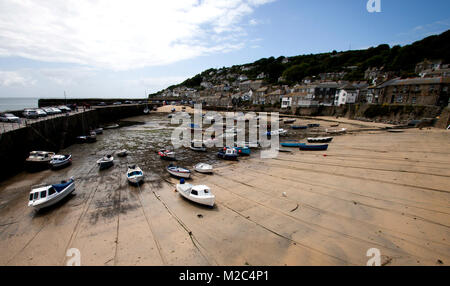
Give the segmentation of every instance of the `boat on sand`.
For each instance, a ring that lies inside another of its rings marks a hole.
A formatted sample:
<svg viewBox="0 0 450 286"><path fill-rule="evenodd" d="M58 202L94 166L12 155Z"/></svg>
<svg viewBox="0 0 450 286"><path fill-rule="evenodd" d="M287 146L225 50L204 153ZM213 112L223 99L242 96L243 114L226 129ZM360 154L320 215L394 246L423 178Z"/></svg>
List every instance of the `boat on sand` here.
<svg viewBox="0 0 450 286"><path fill-rule="evenodd" d="M75 190L75 182L73 176L67 181L63 181L58 184L47 185L33 188L30 193L29 198L28 206L33 207L37 210L48 207L55 204L71 193Z"/></svg>
<svg viewBox="0 0 450 286"><path fill-rule="evenodd" d="M136 184L140 184L144 179L144 174L142 170L136 165L130 165L132 166L128 166L127 175L127 180L130 182L128 183Z"/></svg>
<svg viewBox="0 0 450 286"><path fill-rule="evenodd" d="M203 173L213 173L213 166L209 164L203 163L198 163L193 167L196 172Z"/></svg>
<svg viewBox="0 0 450 286"><path fill-rule="evenodd" d="M187 184L182 181L176 185L176 190L185 198L191 201L199 204L208 206L213 207L215 202L215 196L211 192L210 187L203 185L197 185Z"/></svg>

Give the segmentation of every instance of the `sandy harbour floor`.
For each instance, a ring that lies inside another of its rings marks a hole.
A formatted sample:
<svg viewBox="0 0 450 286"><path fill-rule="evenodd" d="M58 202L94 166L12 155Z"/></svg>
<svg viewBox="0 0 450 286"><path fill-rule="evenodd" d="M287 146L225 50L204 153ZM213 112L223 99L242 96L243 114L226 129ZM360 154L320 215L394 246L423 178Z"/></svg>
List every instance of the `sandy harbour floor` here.
<svg viewBox="0 0 450 286"><path fill-rule="evenodd" d="M81 265L367 265L367 249L377 248L381 251L383 265L450 265L450 131L434 129L409 129L402 133L391 133L378 129L382 124L358 122L345 119L318 118L328 120L323 124L332 124L332 120L340 120L342 125L349 124L349 134L335 137L327 152L302 152L294 148L292 153L280 153L276 159L261 159L258 155L239 162L222 162L216 165L214 175L194 174L191 184L207 184L216 196L216 206L212 209L199 206L187 201L174 191L177 180L172 178L160 181L148 179L140 188L128 185L125 176L126 164L116 164L114 168L99 175L93 158L80 160L61 172L79 177L75 193L56 207L39 213L27 207L27 198L31 185L53 174L50 170L35 174L22 173L0 184L0 265L66 265L66 249L76 248L81 251Z"/></svg>

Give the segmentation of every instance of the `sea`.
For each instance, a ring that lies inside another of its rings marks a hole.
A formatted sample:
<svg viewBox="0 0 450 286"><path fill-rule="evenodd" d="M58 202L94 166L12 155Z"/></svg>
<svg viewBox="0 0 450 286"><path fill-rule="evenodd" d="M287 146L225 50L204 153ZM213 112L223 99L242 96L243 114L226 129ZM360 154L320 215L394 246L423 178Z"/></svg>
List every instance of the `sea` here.
<svg viewBox="0 0 450 286"><path fill-rule="evenodd" d="M26 108L37 108L38 106L38 98L4 98L0 97L0 112L9 111L13 111L22 110Z"/></svg>

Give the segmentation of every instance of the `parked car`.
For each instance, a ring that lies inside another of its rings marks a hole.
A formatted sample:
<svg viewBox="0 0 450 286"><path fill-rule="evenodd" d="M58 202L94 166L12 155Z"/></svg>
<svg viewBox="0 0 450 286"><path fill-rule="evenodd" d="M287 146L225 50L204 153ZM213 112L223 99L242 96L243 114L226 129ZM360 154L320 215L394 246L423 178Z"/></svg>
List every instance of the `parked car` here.
<svg viewBox="0 0 450 286"><path fill-rule="evenodd" d="M25 109L23 113L23 116L26 118L31 119L35 119L39 117L38 112L37 114L36 110L30 109Z"/></svg>
<svg viewBox="0 0 450 286"><path fill-rule="evenodd" d="M60 109L55 107L51 107L55 115L56 114L61 114L62 112Z"/></svg>
<svg viewBox="0 0 450 286"><path fill-rule="evenodd" d="M108 105L104 102L101 102L96 105L98 106L104 106Z"/></svg>
<svg viewBox="0 0 450 286"><path fill-rule="evenodd" d="M119 102L114 102L113 105L121 105L123 103Z"/></svg>
<svg viewBox="0 0 450 286"><path fill-rule="evenodd" d="M3 122L13 122L20 123L20 118L14 115L15 114L7 113L2 113L4 114L0 114L0 121Z"/></svg>
<svg viewBox="0 0 450 286"><path fill-rule="evenodd" d="M72 110L66 106L62 105L60 106L56 107L64 113L69 112Z"/></svg>
<svg viewBox="0 0 450 286"><path fill-rule="evenodd" d="M132 102L130 101L124 101L124 104L132 104Z"/></svg>
<svg viewBox="0 0 450 286"><path fill-rule="evenodd" d="M41 108L48 114L46 115L50 115L55 114L55 111L54 113L53 108L49 107L44 107L46 108Z"/></svg>
<svg viewBox="0 0 450 286"><path fill-rule="evenodd" d="M47 115L47 113L42 109L35 109L35 110L37 113L39 117L46 117Z"/></svg>

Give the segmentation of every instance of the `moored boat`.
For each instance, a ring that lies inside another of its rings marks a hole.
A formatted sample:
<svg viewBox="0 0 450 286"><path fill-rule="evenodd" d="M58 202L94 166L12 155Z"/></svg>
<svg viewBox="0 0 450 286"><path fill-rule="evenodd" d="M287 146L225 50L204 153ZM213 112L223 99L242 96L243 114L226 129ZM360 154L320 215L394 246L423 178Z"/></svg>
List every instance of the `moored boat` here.
<svg viewBox="0 0 450 286"><path fill-rule="evenodd" d="M283 123L286 124L291 124L295 122L297 120L293 119L288 119L290 120L284 120Z"/></svg>
<svg viewBox="0 0 450 286"><path fill-rule="evenodd" d="M98 160L97 161L98 166L99 164L100 170L106 169L114 165L114 157L111 155L107 155L102 158Z"/></svg>
<svg viewBox="0 0 450 286"><path fill-rule="evenodd" d="M96 134L97 135L103 134L103 128L97 128L93 130Z"/></svg>
<svg viewBox="0 0 450 286"><path fill-rule="evenodd" d="M307 126L291 126L292 129L297 130L306 129L309 127Z"/></svg>
<svg viewBox="0 0 450 286"><path fill-rule="evenodd" d="M326 129L326 133L331 134L342 134L346 133L347 129L345 128L341 128L343 129L333 130Z"/></svg>
<svg viewBox="0 0 450 286"><path fill-rule="evenodd" d="M333 139L333 137L318 137L314 138L307 138L307 141L310 143L328 143L332 141Z"/></svg>
<svg viewBox="0 0 450 286"><path fill-rule="evenodd" d="M159 155L161 159L168 160L175 160L175 153L176 152L165 149L162 149L158 151L158 155Z"/></svg>
<svg viewBox="0 0 450 286"><path fill-rule="evenodd" d="M305 151L323 151L327 150L329 145L328 144L318 145L310 145L304 144L299 147L300 150Z"/></svg>
<svg viewBox="0 0 450 286"><path fill-rule="evenodd" d="M170 164L166 169L170 174L176 177L183 178L190 178L191 172L191 171L185 168L177 166Z"/></svg>
<svg viewBox="0 0 450 286"><path fill-rule="evenodd" d="M296 143L284 142L279 144L283 147L293 148L297 148L303 145L305 145L305 143Z"/></svg>
<svg viewBox="0 0 450 286"><path fill-rule="evenodd" d="M30 193L29 198L28 206L33 207L38 210L55 204L71 193L75 190L75 182L72 176L69 181L63 181L58 184L47 185L33 188Z"/></svg>
<svg viewBox="0 0 450 286"><path fill-rule="evenodd" d="M227 147L223 147L225 148L219 150L217 154L218 157L223 159L230 160L237 160L238 158L238 153L236 149Z"/></svg>
<svg viewBox="0 0 450 286"><path fill-rule="evenodd" d="M251 153L251 149L248 147L235 147L233 148L237 150L239 156L250 156Z"/></svg>
<svg viewBox="0 0 450 286"><path fill-rule="evenodd" d="M68 154L69 155L54 155L51 160L50 163L52 169L56 169L65 167L71 164L72 162L72 155Z"/></svg>
<svg viewBox="0 0 450 286"><path fill-rule="evenodd" d="M206 152L207 150L206 145L201 142L193 142L195 141L191 142L190 149L194 151L201 152Z"/></svg>
<svg viewBox="0 0 450 286"><path fill-rule="evenodd" d="M119 124L114 124L104 127L104 129L115 129L120 127Z"/></svg>
<svg viewBox="0 0 450 286"><path fill-rule="evenodd" d="M315 128L320 127L320 124L313 123L311 124L307 124L307 127L310 128Z"/></svg>
<svg viewBox="0 0 450 286"><path fill-rule="evenodd" d="M184 182L179 182L181 183L176 185L176 190L185 198L196 203L208 206L213 207L215 202L215 197L211 192L210 188L208 186L202 185L197 185L197 186L189 184L185 184Z"/></svg>
<svg viewBox="0 0 450 286"><path fill-rule="evenodd" d="M128 166L127 174L126 174L128 182L134 184L140 184L144 179L144 174L142 170L136 165L130 165L132 166Z"/></svg>
<svg viewBox="0 0 450 286"><path fill-rule="evenodd" d="M196 172L203 173L213 173L213 166L209 164L203 163L198 163L193 167Z"/></svg>
<svg viewBox="0 0 450 286"><path fill-rule="evenodd" d="M55 154L54 152L42 151L33 151L31 152L30 152L29 156L26 160L25 165L26 169L30 171L35 171L39 170L46 169L50 166L50 162Z"/></svg>
<svg viewBox="0 0 450 286"><path fill-rule="evenodd" d="M118 152L117 151L117 156L120 157L126 157L128 155L128 151L125 149L122 150Z"/></svg>

